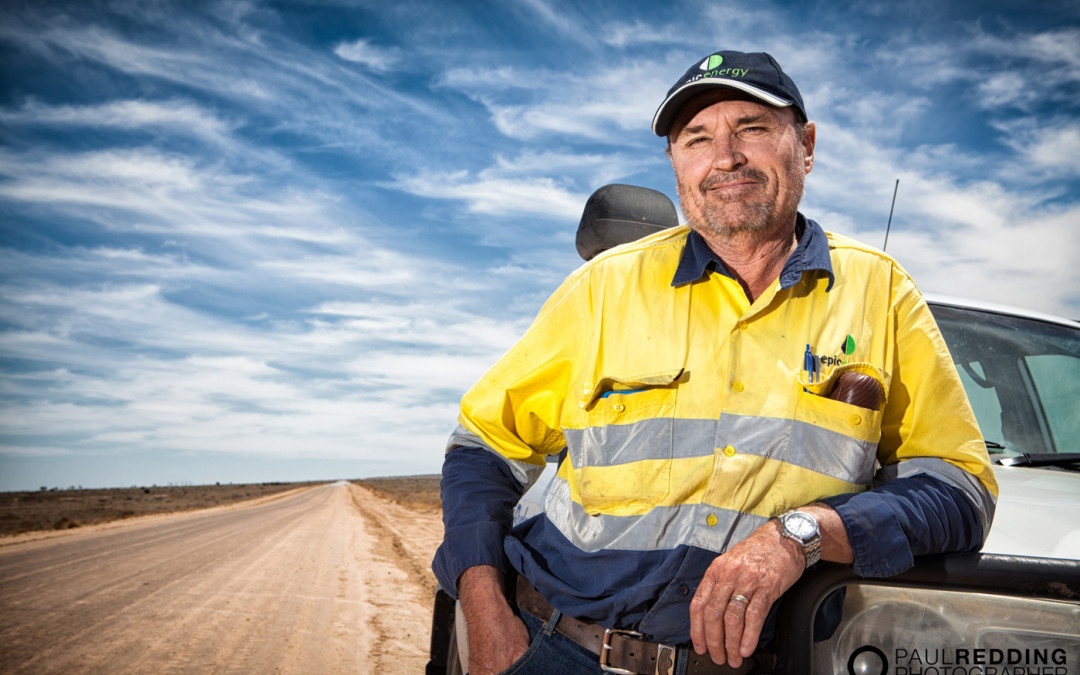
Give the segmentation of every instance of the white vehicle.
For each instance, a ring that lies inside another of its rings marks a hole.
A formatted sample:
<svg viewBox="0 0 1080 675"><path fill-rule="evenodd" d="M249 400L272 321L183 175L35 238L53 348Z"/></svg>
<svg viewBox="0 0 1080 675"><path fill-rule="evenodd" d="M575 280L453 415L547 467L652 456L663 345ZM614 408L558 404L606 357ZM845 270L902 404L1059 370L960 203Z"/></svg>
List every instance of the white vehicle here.
<svg viewBox="0 0 1080 675"><path fill-rule="evenodd" d="M885 579L863 579L848 566L823 562L808 572L779 602L774 674L969 675L1064 675L1080 673L1080 322L1025 311L943 297L926 298L947 343L982 430L1001 489L990 537L981 552L919 557L910 571ZM578 251L587 260L606 248L678 223L674 205L662 193L618 184L599 189L588 202L578 234ZM459 655L467 653L464 636L455 634L454 602L440 590L436 603L428 674L465 672ZM813 621L818 605L834 590L847 587L843 621L830 640L813 644ZM516 522L543 510L543 494L553 472L550 468L515 507Z"/></svg>

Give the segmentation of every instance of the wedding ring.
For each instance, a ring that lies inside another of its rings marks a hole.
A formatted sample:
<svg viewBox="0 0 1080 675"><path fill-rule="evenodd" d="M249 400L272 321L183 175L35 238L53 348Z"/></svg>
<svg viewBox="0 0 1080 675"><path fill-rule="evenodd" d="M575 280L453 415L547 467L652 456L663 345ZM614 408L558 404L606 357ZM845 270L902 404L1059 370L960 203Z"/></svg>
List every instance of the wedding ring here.
<svg viewBox="0 0 1080 675"><path fill-rule="evenodd" d="M730 602L739 602L745 604L749 604L749 599L744 596L740 594L735 594L731 596Z"/></svg>

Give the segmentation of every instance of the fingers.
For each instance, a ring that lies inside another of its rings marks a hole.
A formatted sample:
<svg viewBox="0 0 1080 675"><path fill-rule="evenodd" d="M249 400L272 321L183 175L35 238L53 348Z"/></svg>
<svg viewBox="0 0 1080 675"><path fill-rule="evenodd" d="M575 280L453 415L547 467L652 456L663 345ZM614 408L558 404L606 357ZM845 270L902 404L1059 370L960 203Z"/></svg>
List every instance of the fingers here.
<svg viewBox="0 0 1080 675"><path fill-rule="evenodd" d="M718 616L712 600L716 583L712 575L711 566L704 576L690 604L690 611L691 627L690 636L695 652L700 655L705 654L715 635L706 636L706 627L717 623Z"/></svg>
<svg viewBox="0 0 1080 675"><path fill-rule="evenodd" d="M745 614L742 639L735 648L728 647L729 658L736 653L743 658L749 657L756 651L763 626L773 603L765 594L760 594L749 603ZM737 666L738 662L732 664Z"/></svg>
<svg viewBox="0 0 1080 675"><path fill-rule="evenodd" d="M735 664L740 663L739 648L743 635L744 616L750 601L746 596L732 593L732 580L717 581L724 568L722 564L714 562L704 576L690 605L691 631L691 640L696 653L703 656L707 651L714 662L721 665L735 658Z"/></svg>
<svg viewBox="0 0 1080 675"><path fill-rule="evenodd" d="M726 663L738 668L744 658L755 651L765 616L771 603L766 600L748 598L744 595L730 592L727 586L710 583L703 593L699 586L699 592L691 602L691 638L696 653L700 655L708 653L713 661L719 665ZM742 648L748 643L750 647L748 653Z"/></svg>
<svg viewBox="0 0 1080 675"><path fill-rule="evenodd" d="M728 602L724 615L725 632L723 642L719 643L724 647L726 659L733 667L737 667L741 662L739 651L744 631L745 617L748 610L749 602L742 594L735 594Z"/></svg>

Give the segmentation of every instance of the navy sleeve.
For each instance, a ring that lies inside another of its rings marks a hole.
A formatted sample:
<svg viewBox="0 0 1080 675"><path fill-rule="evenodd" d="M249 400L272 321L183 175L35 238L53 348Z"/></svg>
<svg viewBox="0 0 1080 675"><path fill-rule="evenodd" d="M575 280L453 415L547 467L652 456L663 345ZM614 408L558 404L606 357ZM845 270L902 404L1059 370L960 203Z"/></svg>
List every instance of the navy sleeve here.
<svg viewBox="0 0 1080 675"><path fill-rule="evenodd" d="M939 479L922 473L895 480L866 492L838 495L820 500L836 509L841 517L854 553L854 572L865 577L885 577L901 573L913 565L915 555L978 550L983 541L982 524L977 510L963 492Z"/></svg>
<svg viewBox="0 0 1080 675"><path fill-rule="evenodd" d="M467 568L477 565L490 565L503 569L509 565L504 550L504 540L512 527L513 509L525 488L515 477L505 461L490 451L479 448L455 447L447 453L444 460L441 486L444 532L443 542L438 549L432 564L432 568L442 589L456 599L458 578Z"/></svg>

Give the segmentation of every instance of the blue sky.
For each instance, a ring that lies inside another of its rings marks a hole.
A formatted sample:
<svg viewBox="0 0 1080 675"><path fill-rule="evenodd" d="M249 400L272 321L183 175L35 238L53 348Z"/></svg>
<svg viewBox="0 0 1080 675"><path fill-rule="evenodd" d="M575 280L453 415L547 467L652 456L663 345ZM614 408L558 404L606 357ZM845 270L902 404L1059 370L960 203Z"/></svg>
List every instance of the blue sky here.
<svg viewBox="0 0 1080 675"><path fill-rule="evenodd" d="M437 472L460 395L517 337L561 278L579 264L572 242L583 202L599 186L613 181L649 186L675 196L670 168L648 124L664 92L691 63L718 48L770 51L798 83L818 129L817 159L802 210L827 228L881 246L895 181L901 181L888 249L926 290L1080 317L1080 124L1080 4L1064 2L602 2L589 4L548 0L445 2L235 2L7 2L0 15L0 489L325 479Z"/></svg>

